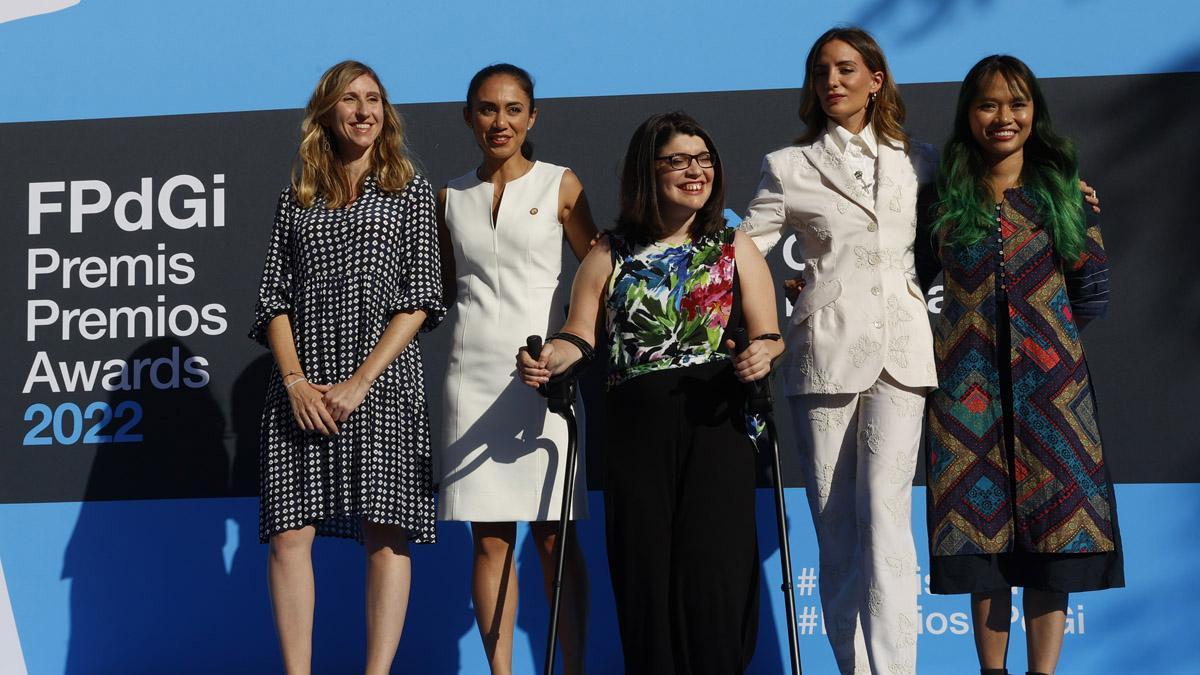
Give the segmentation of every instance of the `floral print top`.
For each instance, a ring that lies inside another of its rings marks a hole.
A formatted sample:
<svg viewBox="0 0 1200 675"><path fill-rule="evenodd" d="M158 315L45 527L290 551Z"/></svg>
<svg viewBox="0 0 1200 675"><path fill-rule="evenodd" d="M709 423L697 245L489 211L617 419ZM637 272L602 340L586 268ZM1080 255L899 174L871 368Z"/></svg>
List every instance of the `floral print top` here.
<svg viewBox="0 0 1200 675"><path fill-rule="evenodd" d="M608 385L610 389L638 375L667 369L701 364L728 358L721 350L721 342L731 315L735 267L734 246L736 227L728 226L717 234L675 245L661 244L635 245L615 235L611 242L614 268L607 287L606 326L610 341L608 365Z"/></svg>

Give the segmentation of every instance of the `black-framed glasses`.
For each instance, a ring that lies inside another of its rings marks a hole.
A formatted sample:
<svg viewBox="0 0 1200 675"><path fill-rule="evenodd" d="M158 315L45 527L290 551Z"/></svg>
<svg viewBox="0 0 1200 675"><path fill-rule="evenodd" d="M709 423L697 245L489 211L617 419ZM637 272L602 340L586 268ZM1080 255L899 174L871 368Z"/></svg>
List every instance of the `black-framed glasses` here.
<svg viewBox="0 0 1200 675"><path fill-rule="evenodd" d="M694 160L700 168L712 168L714 165L714 159L712 153L707 151L698 154L678 153L674 153L664 156L655 157L656 160L666 162L672 170L683 170L688 168Z"/></svg>

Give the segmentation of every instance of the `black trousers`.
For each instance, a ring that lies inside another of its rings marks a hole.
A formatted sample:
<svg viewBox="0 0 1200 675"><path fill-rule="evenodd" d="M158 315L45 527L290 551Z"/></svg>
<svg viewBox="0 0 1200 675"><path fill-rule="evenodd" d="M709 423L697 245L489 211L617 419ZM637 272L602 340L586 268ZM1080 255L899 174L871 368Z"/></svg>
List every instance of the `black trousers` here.
<svg viewBox="0 0 1200 675"><path fill-rule="evenodd" d="M631 675L729 675L744 672L754 652L757 626L759 566L755 525L755 461L753 445L745 433L743 410L744 390L725 361L638 375L608 393L605 498L608 558L627 673Z"/></svg>

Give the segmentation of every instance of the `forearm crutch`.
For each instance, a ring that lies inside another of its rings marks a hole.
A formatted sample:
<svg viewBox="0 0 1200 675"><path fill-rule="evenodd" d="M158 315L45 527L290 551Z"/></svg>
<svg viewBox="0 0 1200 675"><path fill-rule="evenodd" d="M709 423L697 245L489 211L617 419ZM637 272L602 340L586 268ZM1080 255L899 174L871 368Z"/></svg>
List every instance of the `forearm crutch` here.
<svg viewBox="0 0 1200 675"><path fill-rule="evenodd" d="M768 378L747 383L746 411L758 416L764 421L766 432L765 447L769 448L772 458L773 481L781 567L783 582L781 588L784 594L791 662L791 672L795 675L801 675L801 668L797 622L785 500L780 458L778 450L772 398ZM750 345L744 328L736 328L732 334L736 353L741 353Z"/></svg>
<svg viewBox="0 0 1200 675"><path fill-rule="evenodd" d="M567 424L568 434L561 507L558 533L555 544L555 568L549 630L547 639L544 674L553 675L564 569L565 551L570 513L573 502L577 459L577 422L572 408L577 396L576 376L573 368L538 388L539 393L546 397L549 410L563 417ZM533 334L527 338L526 347L533 360L539 359L542 348L542 338Z"/></svg>

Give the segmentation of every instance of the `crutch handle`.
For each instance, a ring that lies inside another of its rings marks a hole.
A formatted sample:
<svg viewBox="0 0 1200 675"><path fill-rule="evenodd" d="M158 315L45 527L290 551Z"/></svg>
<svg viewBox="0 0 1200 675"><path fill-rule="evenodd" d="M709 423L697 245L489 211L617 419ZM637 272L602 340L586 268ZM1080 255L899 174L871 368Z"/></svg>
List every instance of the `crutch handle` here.
<svg viewBox="0 0 1200 675"><path fill-rule="evenodd" d="M543 343L542 337L538 335L529 335L526 340L526 348L532 359L536 360L540 359Z"/></svg>
<svg viewBox="0 0 1200 675"><path fill-rule="evenodd" d="M735 344L735 353L740 353L746 350L749 346L749 340L746 332L744 328L740 327L733 331L731 337Z"/></svg>
<svg viewBox="0 0 1200 675"><path fill-rule="evenodd" d="M561 414L565 411L569 411L577 397L577 388L576 383L577 377L576 366L573 366L561 374L552 376L548 382L541 385L537 389L539 393L548 399L548 406L551 412ZM543 345L542 337L535 335L529 335L526 340L526 348L531 358L536 360L540 358Z"/></svg>
<svg viewBox="0 0 1200 675"><path fill-rule="evenodd" d="M773 402L768 377L745 384L748 394L746 404L747 411L754 414L764 415L773 413ZM749 340L744 328L740 327L733 330L730 337L735 343L735 353L739 354L749 347Z"/></svg>

